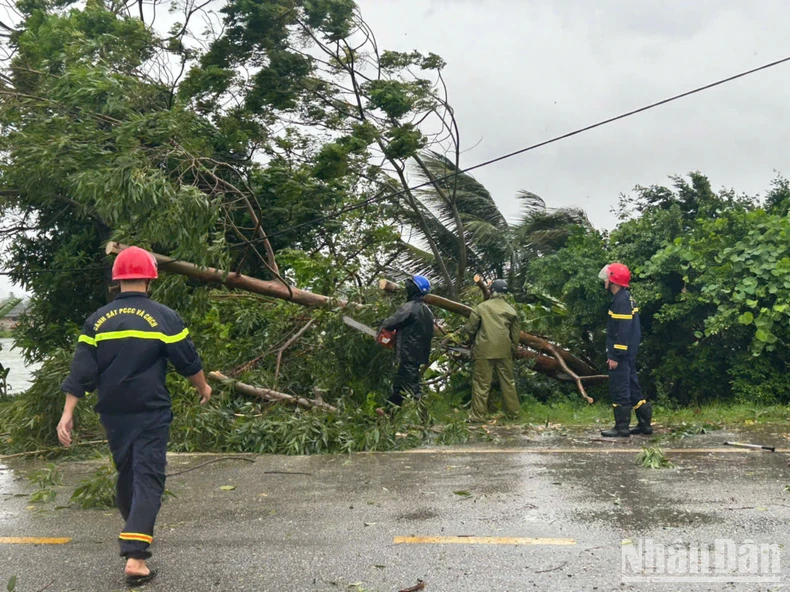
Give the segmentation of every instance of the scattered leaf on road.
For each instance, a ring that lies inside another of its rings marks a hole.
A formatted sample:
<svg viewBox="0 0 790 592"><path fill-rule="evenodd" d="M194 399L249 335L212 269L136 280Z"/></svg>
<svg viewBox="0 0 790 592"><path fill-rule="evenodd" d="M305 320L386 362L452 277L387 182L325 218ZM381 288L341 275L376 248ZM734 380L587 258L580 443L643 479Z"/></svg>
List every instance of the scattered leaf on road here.
<svg viewBox="0 0 790 592"><path fill-rule="evenodd" d="M462 496L465 497L471 496L473 494L469 491L464 490L461 490L457 491L452 492L456 495Z"/></svg>
<svg viewBox="0 0 790 592"><path fill-rule="evenodd" d="M231 491L236 489L236 486L232 485L225 485L220 487L220 490L225 491Z"/></svg>
<svg viewBox="0 0 790 592"><path fill-rule="evenodd" d="M418 584L415 586L405 589L398 591L401 592L417 592L425 589L425 582L421 580L418 580Z"/></svg>

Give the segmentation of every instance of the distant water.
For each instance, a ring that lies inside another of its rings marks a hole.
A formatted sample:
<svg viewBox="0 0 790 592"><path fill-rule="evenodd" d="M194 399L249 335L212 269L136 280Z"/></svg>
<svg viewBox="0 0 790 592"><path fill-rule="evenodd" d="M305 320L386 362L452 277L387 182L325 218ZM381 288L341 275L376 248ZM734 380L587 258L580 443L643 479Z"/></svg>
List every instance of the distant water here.
<svg viewBox="0 0 790 592"><path fill-rule="evenodd" d="M0 351L0 363L5 368L11 368L7 378L8 390L8 394L18 394L26 390L31 384L32 378L32 372L38 368L38 365L26 365L19 350L12 350L13 340L11 339L2 338L0 341L1 350Z"/></svg>

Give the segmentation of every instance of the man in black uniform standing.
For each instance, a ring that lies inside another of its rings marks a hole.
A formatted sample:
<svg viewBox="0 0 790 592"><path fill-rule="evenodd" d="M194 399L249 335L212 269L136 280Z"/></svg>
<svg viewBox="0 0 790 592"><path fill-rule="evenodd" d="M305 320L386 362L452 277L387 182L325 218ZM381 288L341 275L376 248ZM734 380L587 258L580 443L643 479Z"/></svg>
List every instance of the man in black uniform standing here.
<svg viewBox="0 0 790 592"><path fill-rule="evenodd" d="M73 412L80 398L98 388L98 403L95 408L107 433L110 448L118 474L117 505L126 524L119 537L121 555L127 559L125 570L127 585L140 585L153 579L157 572L148 568L145 562L151 555L148 549L153 540L154 526L164 490L167 445L172 417L170 395L164 383L168 361L196 388L204 405L210 399L212 390L205 380L201 362L182 320L173 310L150 299L147 294L150 282L158 276L156 261L150 253L137 247L129 247L119 254L113 265L113 280L120 281L121 292L113 302L101 308L88 318L79 338L69 377L61 385L67 399L57 430L59 440L65 447L70 445L73 426Z"/></svg>
<svg viewBox="0 0 790 592"><path fill-rule="evenodd" d="M389 401L392 405L401 406L405 395L410 395L416 399L421 397L421 365L426 364L430 361L431 343L433 335L433 315L423 300L425 295L430 292L430 283L428 279L418 274L406 281L407 301L393 315L382 322L379 328L396 332L396 353L399 364Z"/></svg>
<svg viewBox="0 0 790 592"><path fill-rule="evenodd" d="M601 432L603 437L627 437L631 434L652 434L652 405L644 399L636 370L636 359L641 339L641 332L639 310L628 289L631 275L629 270L624 264L612 263L602 269L599 276L604 281L606 289L613 294L612 304L608 313L609 317L607 325L607 353L609 373L609 383L614 411L615 424L613 428ZM635 428L629 430L632 407L639 423Z"/></svg>

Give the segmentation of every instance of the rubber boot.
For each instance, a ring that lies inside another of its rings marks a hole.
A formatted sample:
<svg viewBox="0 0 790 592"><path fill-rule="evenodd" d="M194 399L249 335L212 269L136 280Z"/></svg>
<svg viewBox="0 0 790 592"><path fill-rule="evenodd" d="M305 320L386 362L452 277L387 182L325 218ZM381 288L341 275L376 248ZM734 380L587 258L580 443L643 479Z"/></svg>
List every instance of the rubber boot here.
<svg viewBox="0 0 790 592"><path fill-rule="evenodd" d="M629 427L631 416L631 406L618 406L613 408L615 421L613 429L601 431L601 435L605 437L630 437Z"/></svg>
<svg viewBox="0 0 790 592"><path fill-rule="evenodd" d="M653 430L651 426L652 414L652 405L650 402L646 402L634 410L636 417L638 421L638 425L630 430L631 435L649 435L653 433Z"/></svg>

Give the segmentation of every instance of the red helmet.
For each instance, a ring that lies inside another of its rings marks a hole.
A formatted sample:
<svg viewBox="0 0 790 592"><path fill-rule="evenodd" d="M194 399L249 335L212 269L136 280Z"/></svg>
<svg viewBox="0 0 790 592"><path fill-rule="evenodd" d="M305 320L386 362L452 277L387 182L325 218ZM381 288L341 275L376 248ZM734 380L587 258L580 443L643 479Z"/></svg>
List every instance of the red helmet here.
<svg viewBox="0 0 790 592"><path fill-rule="evenodd" d="M145 250L135 246L131 246L123 250L115 259L112 270L112 280L121 280L154 279L158 277L157 263L152 254Z"/></svg>
<svg viewBox="0 0 790 592"><path fill-rule="evenodd" d="M613 284L628 288L629 286L631 275L630 271L626 265L614 262L605 267L606 272L605 274L607 279Z"/></svg>

